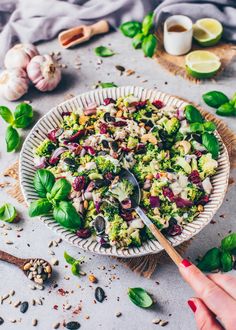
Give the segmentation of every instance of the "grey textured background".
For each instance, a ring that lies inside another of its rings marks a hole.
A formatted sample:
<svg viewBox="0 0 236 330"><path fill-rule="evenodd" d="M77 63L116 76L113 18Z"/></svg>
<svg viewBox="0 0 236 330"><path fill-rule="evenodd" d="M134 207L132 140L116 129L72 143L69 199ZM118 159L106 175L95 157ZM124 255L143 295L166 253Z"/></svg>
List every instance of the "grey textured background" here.
<svg viewBox="0 0 236 330"><path fill-rule="evenodd" d="M145 279L133 273L125 268L112 258L92 255L79 250L65 242L61 242L58 247L52 248L60 262L59 266L55 266L56 273L54 279L59 284L57 289L52 289L51 283L42 291L32 291L29 287L30 281L26 279L22 272L13 266L1 262L0 271L0 296L8 293L12 288L17 292L11 300L31 301L32 298L44 298L42 306L30 306L27 314L21 314L19 310L8 303L10 299L6 300L0 307L0 316L4 318L5 322L0 329L32 329L31 320L37 317L38 323L36 329L49 330L55 322L78 320L81 324L81 329L88 329L119 330L123 329L136 330L157 329L161 326L152 324L153 318L161 318L170 322L165 329L174 330L183 330L196 329L193 315L186 302L193 294L192 290L183 282L174 264L169 261L165 264L153 275L152 279ZM221 90L230 96L235 92L235 80L236 64L231 64L217 82L206 82L199 85L195 85L177 76L173 76L163 69L153 60L144 58L142 52L133 50L130 39L122 37L117 31L106 36L95 39L91 42L71 50L61 50L56 40L39 45L39 50L43 53L60 50L62 54L62 63L68 64L68 68L64 70L63 80L58 89L51 93L41 93L32 89L25 99L30 99L37 114L37 118L44 114L52 107L64 100L64 95L68 93L78 94L90 90L98 80L105 82L112 81L119 85L135 85L153 88L184 97L201 104L201 96L204 92L216 89ZM7 231L8 236L4 236L5 230L0 229L0 248L20 257L41 257L50 261L51 257L48 252L48 242L58 237L37 219L30 219L27 215L25 207L1 192L1 203L8 201L13 203L19 211L22 217L21 223L10 227L22 226L24 230L18 234L15 230ZM235 218L235 211L236 189L233 185L229 190L222 206L214 218L215 224L209 224L193 241L185 254L194 261L197 256L204 253L209 248L219 244L221 237L225 236L230 229L236 231ZM102 303L93 304L95 285L91 285L86 277L77 278L71 275L63 259L63 254L65 250L74 256L85 255L83 270L88 273L93 272L99 281L99 285L104 288L108 299ZM153 294L158 303L149 310L139 309L128 300L126 292L128 287L143 287ZM12 163L19 157L18 153L6 154L4 138L5 126L1 121L0 171L4 170L8 164ZM100 45L110 46L117 54L112 57L103 59L103 63L99 67L93 49ZM136 74L129 77L121 76L115 68L117 64L122 65L127 69L134 69ZM79 304L82 299L82 310L79 316L73 315L72 310ZM231 128L236 132L236 118L231 118L225 119ZM73 292L63 297L58 294L58 287ZM75 68L75 60L78 55L82 64L80 71ZM74 306L70 311L63 311L63 306L66 302ZM1 104L14 108L15 104L1 100ZM110 284L109 278L115 274L118 278ZM14 240L14 245L5 244L6 239ZM116 319L115 312L121 312L122 316ZM10 323L11 319L18 319L17 324ZM58 304L58 310L53 309L54 304ZM63 276L70 276L70 280L66 280ZM85 320L86 315L90 316L90 320ZM105 270L97 269L105 265ZM224 218L220 217L224 213ZM113 270L113 265L117 265Z"/></svg>

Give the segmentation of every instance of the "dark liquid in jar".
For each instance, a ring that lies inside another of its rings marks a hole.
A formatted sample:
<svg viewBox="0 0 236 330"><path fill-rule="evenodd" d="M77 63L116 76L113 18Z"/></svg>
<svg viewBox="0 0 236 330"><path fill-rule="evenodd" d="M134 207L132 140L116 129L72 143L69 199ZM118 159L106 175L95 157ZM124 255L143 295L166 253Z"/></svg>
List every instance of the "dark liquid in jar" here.
<svg viewBox="0 0 236 330"><path fill-rule="evenodd" d="M184 32L188 30L183 26L178 24L177 24L175 25L174 25L169 28L168 29L169 32Z"/></svg>

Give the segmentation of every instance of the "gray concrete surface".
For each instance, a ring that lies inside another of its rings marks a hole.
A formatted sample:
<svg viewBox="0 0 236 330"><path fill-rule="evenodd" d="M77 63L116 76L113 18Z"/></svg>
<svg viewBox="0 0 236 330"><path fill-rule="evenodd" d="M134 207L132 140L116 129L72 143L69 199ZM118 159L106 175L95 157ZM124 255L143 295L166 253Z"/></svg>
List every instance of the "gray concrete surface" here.
<svg viewBox="0 0 236 330"><path fill-rule="evenodd" d="M58 284L58 288L52 288L52 282L42 291L38 290L32 291L29 287L30 282L21 271L8 264L1 262L0 271L0 295L7 294L12 288L16 291L15 296L5 301L0 307L0 315L5 321L0 328L8 330L15 329L27 330L33 328L31 324L33 318L39 319L36 329L45 330L52 329L54 323L58 322L76 320L80 322L81 329L124 330L149 330L161 328L151 323L154 318L159 318L170 321L165 329L174 330L189 330L196 329L193 315L186 302L194 293L181 279L175 265L169 261L163 265L155 273L151 279L145 279L128 270L111 258L91 254L81 251L63 241L58 247L51 248L59 260L59 266L55 266L56 273L54 279ZM217 82L206 82L199 85L195 85L177 76L171 75L151 59L145 59L140 51L133 50L130 39L125 38L117 32L95 39L91 42L71 50L61 50L56 40L38 45L41 52L62 51L62 62L69 66L64 71L62 83L56 91L43 94L32 89L25 99L31 99L38 118L44 114L52 107L64 100L64 95L68 93L78 94L89 90L99 80L104 82L113 81L119 86L132 84L151 88L155 87L163 91L184 97L202 104L201 97L202 93L214 89L222 90L231 96L235 90L235 80L236 64L231 64ZM20 205L2 191L0 198L1 203L8 201L15 205L22 217L21 223L9 226L13 228L10 232L0 228L0 248L20 257L41 257L50 261L48 242L58 237L38 220L28 218L24 205ZM232 187L228 191L223 204L215 216L216 224L210 224L196 236L185 254L193 260L208 249L220 243L220 238L224 236L231 230L236 231L235 216L236 189ZM63 256L65 250L74 256L85 255L85 262L82 268L87 273L93 272L99 281L99 285L104 288L108 299L102 303L93 304L95 285L91 285L86 277L77 278L71 275L70 270L66 266ZM149 310L141 309L132 304L127 297L127 291L128 287L143 287L153 294L158 303ZM6 153L4 140L5 124L1 121L0 171L19 157L18 153ZM98 68L97 59L93 50L98 45L110 45L117 54L112 57L103 59L103 63ZM30 306L26 314L21 314L18 308L13 307L8 301L30 301L33 299L43 298L43 306ZM123 65L127 69L134 69L136 74L129 77L121 76L115 68L117 64ZM236 132L236 118L231 118L225 119L231 128ZM80 71L74 68L75 60L78 55L82 64ZM70 291L64 297L57 293L59 288ZM14 108L15 104L1 100L0 104ZM80 305L82 309L79 315L73 314L74 309ZM64 311L62 306L67 303L73 306L70 310ZM10 245L5 244L6 239L14 240L14 244ZM22 226L24 230L19 233L14 229L18 226ZM114 275L120 279L114 279L111 284L109 279ZM122 316L118 318L114 315L118 312L122 312ZM11 323L12 319L17 319L17 323ZM54 305L58 305L58 310L54 310ZM105 270L98 269L105 265ZM67 280L65 276L69 276L71 280ZM89 320L85 319L88 314ZM4 236L5 231L8 235ZM224 218L219 216L223 214Z"/></svg>

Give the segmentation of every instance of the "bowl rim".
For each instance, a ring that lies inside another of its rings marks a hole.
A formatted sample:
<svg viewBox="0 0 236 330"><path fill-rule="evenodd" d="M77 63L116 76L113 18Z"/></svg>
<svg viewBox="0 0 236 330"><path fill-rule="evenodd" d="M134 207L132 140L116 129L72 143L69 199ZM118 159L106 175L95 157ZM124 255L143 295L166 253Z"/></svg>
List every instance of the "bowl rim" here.
<svg viewBox="0 0 236 330"><path fill-rule="evenodd" d="M103 98L105 98L103 94L107 95L120 93L125 95L132 94L140 94L140 98L149 98L149 95L156 94L160 94L161 98L172 98L171 103L172 101L181 102L180 108L189 103L187 101L175 95L157 90L158 89L145 88L138 86L129 85L127 86L113 87L111 88L91 90L77 95L53 107L37 121L28 134L24 142L20 153L19 162L19 179L21 190L27 205L28 206L31 200L28 196L24 181L25 177L24 172L24 165L25 151L32 138L34 133L41 124L55 113L59 113L59 109L67 105L71 105L74 101L83 100L93 99L97 94ZM102 248L90 248L94 241L92 238L82 240L65 228L56 223L50 216L40 216L39 218L51 229L58 234L69 243L80 248L85 251L91 252L97 254L123 258L138 257L147 255L160 253L164 250L158 242L154 240L148 240L145 247L149 247L146 251L144 247L145 242L139 249L134 247L125 249L119 248L114 246L108 249ZM219 162L222 158L225 158L226 169L223 171L224 175L222 179L223 189L222 187L221 195L216 204L212 206L211 214L207 217L207 221L201 224L199 228L195 229L191 234L187 234L183 237L183 233L177 237L167 237L173 246L177 246L189 240L199 233L211 220L222 204L227 190L230 171L230 165L228 151L220 135L216 130L216 135L220 142L222 151L218 159ZM196 217L189 225L194 223L198 217ZM220 173L216 172L215 176ZM144 93L146 97L142 97ZM125 92L127 89L129 92ZM120 96L116 96L117 99ZM204 214L205 211L201 213ZM82 242L85 244L80 244Z"/></svg>

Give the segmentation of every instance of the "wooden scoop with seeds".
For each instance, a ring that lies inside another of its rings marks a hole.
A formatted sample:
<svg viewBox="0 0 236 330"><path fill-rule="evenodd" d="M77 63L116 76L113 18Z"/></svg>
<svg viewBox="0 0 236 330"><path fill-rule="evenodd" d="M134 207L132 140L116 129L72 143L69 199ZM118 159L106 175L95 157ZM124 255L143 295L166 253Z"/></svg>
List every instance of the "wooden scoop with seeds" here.
<svg viewBox="0 0 236 330"><path fill-rule="evenodd" d="M84 25L83 25L66 30L61 32L58 36L58 40L60 44L63 48L69 48L76 45L84 42L89 40L92 36L105 33L109 31L109 25L107 21L103 20L100 21L90 26Z"/></svg>
<svg viewBox="0 0 236 330"><path fill-rule="evenodd" d="M30 259L24 259L16 257L6 252L0 250L0 260L2 260L15 265L19 267L29 279L33 281L38 284L42 285L47 279L51 277L52 272L52 268L50 264L46 261L45 260L40 258Z"/></svg>

